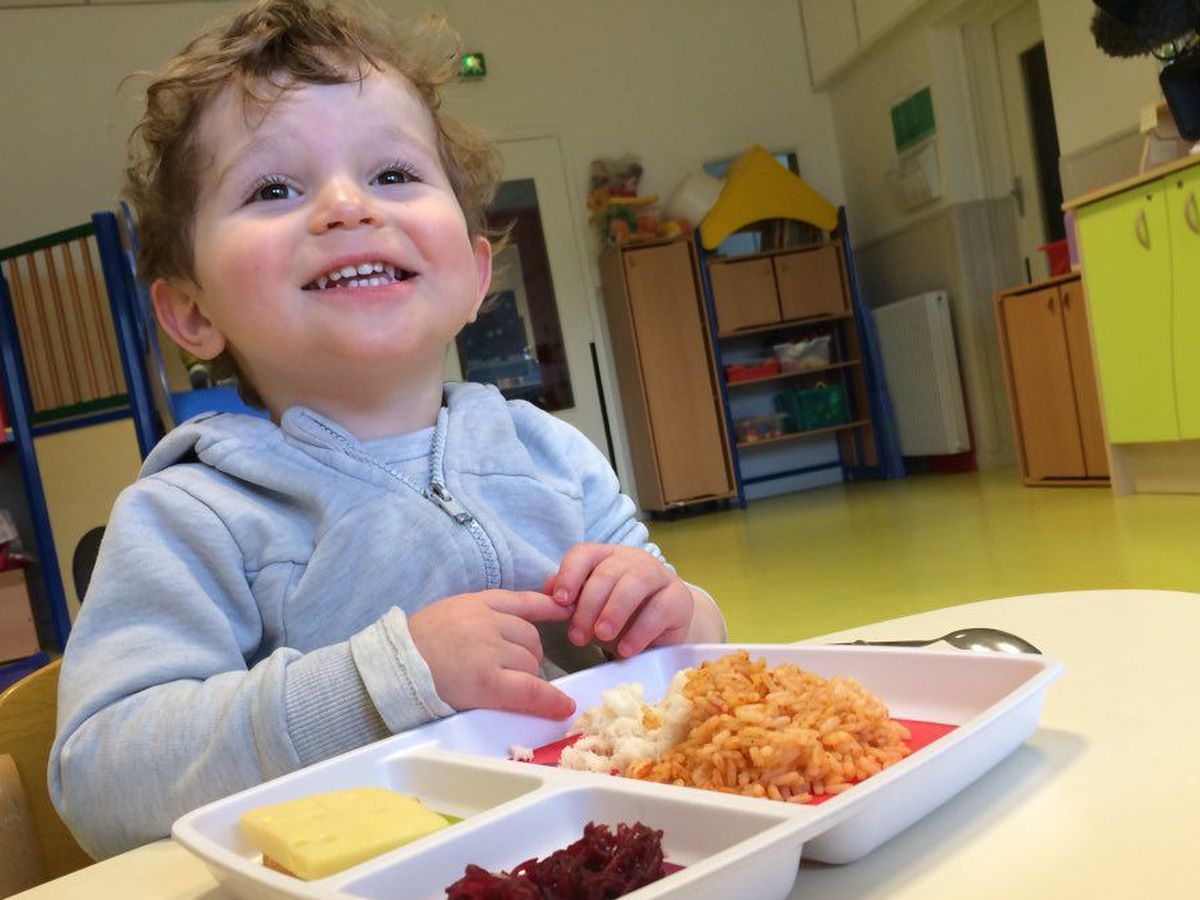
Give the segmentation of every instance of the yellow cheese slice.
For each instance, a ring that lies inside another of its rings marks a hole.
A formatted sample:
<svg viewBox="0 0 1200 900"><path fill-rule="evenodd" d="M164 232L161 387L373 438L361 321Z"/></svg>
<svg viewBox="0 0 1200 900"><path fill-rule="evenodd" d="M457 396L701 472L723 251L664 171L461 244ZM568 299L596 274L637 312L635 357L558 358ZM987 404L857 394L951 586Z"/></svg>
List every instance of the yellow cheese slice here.
<svg viewBox="0 0 1200 900"><path fill-rule="evenodd" d="M240 825L248 841L265 856L305 881L322 878L448 826L446 818L424 807L418 799L381 787L360 787L307 796L250 810L241 816Z"/></svg>

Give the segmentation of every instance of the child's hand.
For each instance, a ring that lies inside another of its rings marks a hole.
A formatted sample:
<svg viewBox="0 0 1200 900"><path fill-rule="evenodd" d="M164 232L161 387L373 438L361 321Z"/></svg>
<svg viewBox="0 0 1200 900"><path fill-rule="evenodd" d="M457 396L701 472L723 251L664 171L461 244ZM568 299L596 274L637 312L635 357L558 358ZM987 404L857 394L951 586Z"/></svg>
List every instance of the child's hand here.
<svg viewBox="0 0 1200 900"><path fill-rule="evenodd" d="M574 713L575 701L537 675L542 656L540 637L532 622L566 620L571 613L546 595L528 591L487 590L482 592L456 595L437 601L408 617L409 631L416 646L430 668L438 695L449 705L459 710L479 707L516 711L561 720Z"/></svg>
<svg viewBox="0 0 1200 900"><path fill-rule="evenodd" d="M642 549L623 545L582 543L574 546L564 555L558 571L546 580L544 590L566 609L574 608L568 629L568 638L579 647L594 639L610 643L619 637L615 648L622 657L633 656L648 647L687 641L696 602L689 587L661 562Z"/></svg>

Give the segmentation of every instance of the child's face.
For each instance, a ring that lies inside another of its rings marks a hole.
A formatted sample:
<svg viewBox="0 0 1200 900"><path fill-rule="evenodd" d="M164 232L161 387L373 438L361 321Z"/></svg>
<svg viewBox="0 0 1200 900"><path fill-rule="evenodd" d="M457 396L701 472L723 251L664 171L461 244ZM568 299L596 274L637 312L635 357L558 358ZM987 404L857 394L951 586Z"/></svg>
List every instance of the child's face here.
<svg viewBox="0 0 1200 900"><path fill-rule="evenodd" d="M490 280L490 247L484 238L470 239L462 212L439 158L432 119L415 90L397 74L373 73L360 84L305 85L289 92L267 110L246 106L234 90L221 94L201 118L199 133L203 171L194 226L195 280L158 281L152 291L164 327L189 351L209 359L228 346L272 412L346 393L385 389L391 379L439 379L448 342L475 314Z"/></svg>

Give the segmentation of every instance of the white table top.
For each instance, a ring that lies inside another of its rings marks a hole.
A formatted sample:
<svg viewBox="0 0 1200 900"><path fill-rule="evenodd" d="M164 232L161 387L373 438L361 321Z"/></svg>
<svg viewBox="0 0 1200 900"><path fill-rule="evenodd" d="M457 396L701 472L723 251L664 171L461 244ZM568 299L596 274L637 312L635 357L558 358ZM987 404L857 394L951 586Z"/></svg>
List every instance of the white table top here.
<svg viewBox="0 0 1200 900"><path fill-rule="evenodd" d="M842 867L802 864L792 896L812 900L837 898L1188 897L1200 896L1200 855L1194 848L1200 829L1200 768L1192 760L1200 743L1200 707L1194 694L1200 683L1200 656L1191 644L1200 633L1200 594L1125 590L1036 595L980 602L914 615L819 638L815 642L855 638L894 639L934 636L969 626L993 626L1021 635L1066 664L1065 676L1049 687L1039 730L1007 759L923 820L859 861ZM168 840L126 853L18 895L29 900L139 900L153 898L220 900L226 898L201 862Z"/></svg>

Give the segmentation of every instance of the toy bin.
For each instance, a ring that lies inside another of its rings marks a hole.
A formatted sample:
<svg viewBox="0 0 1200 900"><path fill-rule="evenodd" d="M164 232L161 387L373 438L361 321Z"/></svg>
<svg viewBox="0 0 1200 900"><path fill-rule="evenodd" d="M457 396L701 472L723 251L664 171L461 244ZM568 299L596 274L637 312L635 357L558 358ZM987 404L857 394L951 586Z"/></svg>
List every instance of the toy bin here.
<svg viewBox="0 0 1200 900"><path fill-rule="evenodd" d="M746 416L734 420L736 440L739 445L778 437L791 430L790 416L783 411L775 414Z"/></svg>
<svg viewBox="0 0 1200 900"><path fill-rule="evenodd" d="M799 432L825 428L844 423L848 420L848 407L844 386L840 381L803 388L791 388L778 394L775 399L776 408L790 417Z"/></svg>
<svg viewBox="0 0 1200 900"><path fill-rule="evenodd" d="M773 347L781 372L786 373L802 372L828 367L831 361L831 338L828 334L809 339L777 344Z"/></svg>
<svg viewBox="0 0 1200 900"><path fill-rule="evenodd" d="M774 376L780 374L780 361L774 357L755 362L731 363L724 366L727 382L734 383L755 379Z"/></svg>

